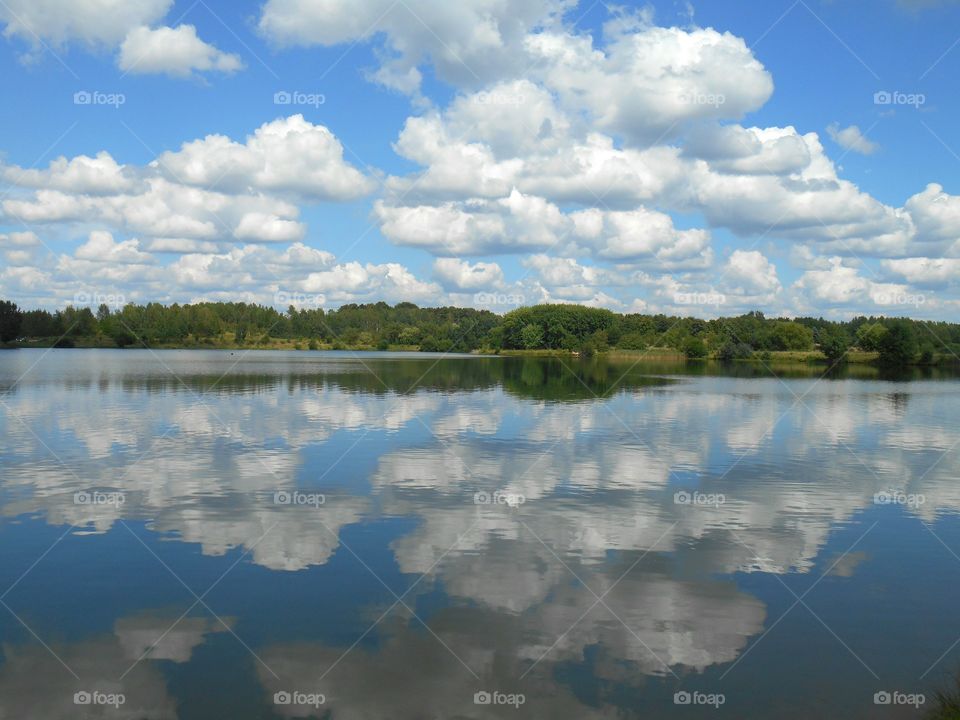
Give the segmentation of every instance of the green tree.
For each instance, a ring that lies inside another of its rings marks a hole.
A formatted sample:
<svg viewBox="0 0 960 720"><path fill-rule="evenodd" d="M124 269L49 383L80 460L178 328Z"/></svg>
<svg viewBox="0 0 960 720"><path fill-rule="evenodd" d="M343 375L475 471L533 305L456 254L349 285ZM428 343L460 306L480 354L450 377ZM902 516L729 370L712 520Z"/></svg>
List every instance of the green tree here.
<svg viewBox="0 0 960 720"><path fill-rule="evenodd" d="M127 347L136 343L136 338L124 327L118 324L114 324L110 326L108 334L114 342L119 348Z"/></svg>
<svg viewBox="0 0 960 720"><path fill-rule="evenodd" d="M884 337L887 333L887 329L881 322L869 322L860 326L856 333L856 342L858 347L863 350L869 352L878 352Z"/></svg>
<svg viewBox="0 0 960 720"><path fill-rule="evenodd" d="M849 348L849 341L844 331L834 326L826 326L820 330L820 348L830 363L835 364L843 360Z"/></svg>
<svg viewBox="0 0 960 720"><path fill-rule="evenodd" d="M812 349L814 342L814 335L811 329L796 322L786 321L774 321L770 339L773 350L792 350L797 351Z"/></svg>
<svg viewBox="0 0 960 720"><path fill-rule="evenodd" d="M536 349L543 347L544 335L542 328L538 325L533 323L529 323L521 330L521 341L524 348L529 349Z"/></svg>
<svg viewBox="0 0 960 720"><path fill-rule="evenodd" d="M912 325L909 321L899 320L891 323L879 344L880 362L887 365L901 366L911 363L914 359L918 351L918 343L916 334Z"/></svg>
<svg viewBox="0 0 960 720"><path fill-rule="evenodd" d="M682 349L687 358L692 359L702 359L707 357L708 352L706 344L698 337L689 337L684 341Z"/></svg>
<svg viewBox="0 0 960 720"><path fill-rule="evenodd" d="M0 301L0 341L5 342L9 342L16 339L20 334L23 316L20 310L16 304L10 301Z"/></svg>
<svg viewBox="0 0 960 720"><path fill-rule="evenodd" d="M527 337L522 336L530 324L539 326L543 339L533 347L542 347L548 349L577 349L598 331L612 331L617 322L617 316L609 310L573 305L547 304L522 308L509 312L501 319L503 347L509 349L531 348L526 341L532 339L532 331L527 331Z"/></svg>
<svg viewBox="0 0 960 720"><path fill-rule="evenodd" d="M420 341L421 333L418 328L411 326L404 326L398 335L398 343L402 345L415 345Z"/></svg>
<svg viewBox="0 0 960 720"><path fill-rule="evenodd" d="M619 349L628 350L644 350L647 346L643 335L638 332L632 332L620 336L617 346Z"/></svg>
<svg viewBox="0 0 960 720"><path fill-rule="evenodd" d="M195 336L199 338L210 338L220 333L220 320L209 304L203 304L196 312L192 331Z"/></svg>
<svg viewBox="0 0 960 720"><path fill-rule="evenodd" d="M745 343L728 340L720 349L718 353L719 359L723 361L731 361L747 359L753 356L753 347Z"/></svg>

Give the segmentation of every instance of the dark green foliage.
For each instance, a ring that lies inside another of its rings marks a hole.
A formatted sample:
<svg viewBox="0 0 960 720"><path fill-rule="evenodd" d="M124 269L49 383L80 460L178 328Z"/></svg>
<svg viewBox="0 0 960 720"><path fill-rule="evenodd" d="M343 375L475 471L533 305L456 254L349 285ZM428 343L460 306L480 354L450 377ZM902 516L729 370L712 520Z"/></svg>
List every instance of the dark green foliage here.
<svg viewBox="0 0 960 720"><path fill-rule="evenodd" d="M136 344L137 340L129 331L122 327L118 326L113 328L109 334L117 346L121 348L127 347Z"/></svg>
<svg viewBox="0 0 960 720"><path fill-rule="evenodd" d="M752 347L746 343L729 340L719 349L717 356L719 360L726 361L731 361L748 359L752 357L754 351Z"/></svg>
<svg viewBox="0 0 960 720"><path fill-rule="evenodd" d="M9 301L0 301L0 342L9 342L19 337L21 330L23 316L17 305Z"/></svg>
<svg viewBox="0 0 960 720"><path fill-rule="evenodd" d="M770 336L770 347L763 349L785 351L789 350L796 351L812 350L814 343L814 334L812 330L799 323L788 321L774 321Z"/></svg>
<svg viewBox="0 0 960 720"><path fill-rule="evenodd" d="M506 349L532 349L528 342L533 340L538 330L540 335L539 347L546 349L563 349L576 350L582 348L598 332L612 330L618 318L612 311L575 305L539 305L518 309L506 314L502 320L502 347Z"/></svg>
<svg viewBox="0 0 960 720"><path fill-rule="evenodd" d="M683 351L687 358L694 359L701 359L707 357L708 353L708 350L705 343L700 338L691 336L684 342Z"/></svg>
<svg viewBox="0 0 960 720"><path fill-rule="evenodd" d="M524 349L535 349L543 346L544 333L542 328L538 324L530 323L523 327L520 334L520 341Z"/></svg>
<svg viewBox="0 0 960 720"><path fill-rule="evenodd" d="M825 326L819 330L818 341L820 349L832 365L839 362L844 358L850 346L849 340L845 332L840 328L832 326Z"/></svg>
<svg viewBox="0 0 960 720"><path fill-rule="evenodd" d="M589 356L614 348L635 351L665 348L692 358L713 357L728 361L770 357L768 353L780 350L805 351L818 347L833 365L852 347L880 353L885 364L896 366L917 361L930 365L951 354L960 354L960 324L860 317L846 322L833 322L818 318L768 318L759 312L710 320L659 315L616 314L608 310L567 304L524 307L501 316L471 308L421 308L411 303L347 304L335 310L289 307L285 313L272 307L239 303L200 303L192 305L130 304L122 308L67 308L53 312L38 310L22 312L12 303L0 301L0 327L4 327L2 338L24 337L62 346L91 345L128 347L210 346L267 346L274 340L284 340L305 348L382 349L399 346L435 352L468 352L476 350L561 350Z"/></svg>
<svg viewBox="0 0 960 720"><path fill-rule="evenodd" d="M880 361L885 365L900 366L911 363L917 354L919 348L916 333L911 323L904 320L891 321L879 344Z"/></svg>
<svg viewBox="0 0 960 720"><path fill-rule="evenodd" d="M617 345L618 349L629 350L642 350L646 349L647 345L644 339L644 336L637 332L633 332L621 336Z"/></svg>
<svg viewBox="0 0 960 720"><path fill-rule="evenodd" d="M861 324L856 331L856 343L859 348L868 352L875 352L879 351L883 339L887 332L887 328L880 321L873 321Z"/></svg>

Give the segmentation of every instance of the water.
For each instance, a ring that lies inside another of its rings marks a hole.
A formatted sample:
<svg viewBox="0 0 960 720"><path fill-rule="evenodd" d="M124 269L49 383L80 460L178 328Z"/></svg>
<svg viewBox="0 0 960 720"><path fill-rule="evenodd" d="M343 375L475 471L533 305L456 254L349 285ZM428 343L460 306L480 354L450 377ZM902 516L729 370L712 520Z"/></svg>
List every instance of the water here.
<svg viewBox="0 0 960 720"><path fill-rule="evenodd" d="M817 369L797 367L777 378L757 369L558 360L335 353L35 350L0 353L0 718L400 718L919 717L925 708L873 703L877 692L933 695L960 666L960 580L959 381L939 373L891 382L862 367L822 380Z"/></svg>

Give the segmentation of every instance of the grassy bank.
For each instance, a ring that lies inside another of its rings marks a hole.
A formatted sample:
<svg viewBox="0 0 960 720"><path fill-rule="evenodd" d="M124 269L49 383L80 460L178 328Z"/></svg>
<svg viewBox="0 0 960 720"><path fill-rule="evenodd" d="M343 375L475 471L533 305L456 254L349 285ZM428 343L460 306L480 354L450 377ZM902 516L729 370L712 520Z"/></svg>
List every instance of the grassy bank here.
<svg viewBox="0 0 960 720"><path fill-rule="evenodd" d="M243 351L251 350L316 351L331 351L372 352L376 351L409 352L421 352L421 346L409 344L382 344L378 346L367 344L327 343L308 338L291 339L287 338L262 337L254 342L237 342L234 333L225 333L216 338L188 338L180 342L162 342L149 345L151 349L175 350L192 349ZM534 349L530 350L500 349L481 347L471 352L478 354L511 357L546 357L575 358L593 355L615 361L688 362L687 355L675 349L666 347L652 347L645 350L631 350L612 348L592 353L563 350ZM826 365L828 360L820 350L754 352L751 357L735 359L734 363L781 367L793 365ZM58 347L82 349L117 349L118 345L112 338L105 336L77 336L66 342L54 337L29 339L0 346L4 348L43 348ZM851 349L845 355L846 363L856 365L877 365L880 353ZM960 364L954 355L947 353L937 353L927 362L909 363L915 366L939 366ZM719 361L715 352L702 359L706 361ZM144 348L142 344L131 344L130 349Z"/></svg>

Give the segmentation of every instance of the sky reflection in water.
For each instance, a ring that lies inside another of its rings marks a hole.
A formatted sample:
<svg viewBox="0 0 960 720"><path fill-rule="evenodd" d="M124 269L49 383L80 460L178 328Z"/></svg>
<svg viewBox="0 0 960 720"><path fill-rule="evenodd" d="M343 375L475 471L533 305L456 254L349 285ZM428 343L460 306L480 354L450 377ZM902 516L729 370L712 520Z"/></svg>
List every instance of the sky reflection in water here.
<svg viewBox="0 0 960 720"><path fill-rule="evenodd" d="M960 382L946 376L914 381L830 377L801 368L780 379L759 372L562 360L294 353L59 351L13 351L0 356L2 457L0 560L0 717L77 718L76 692L122 693L120 708L88 707L91 717L146 718L258 717L748 717L916 717L913 708L875 706L872 695L880 690L932 693L960 663L955 597L960 586L959 457ZM524 696L523 707L475 704L480 691ZM724 697L721 707L674 704L677 692L685 692ZM276 693L323 694L323 705L274 704Z"/></svg>

